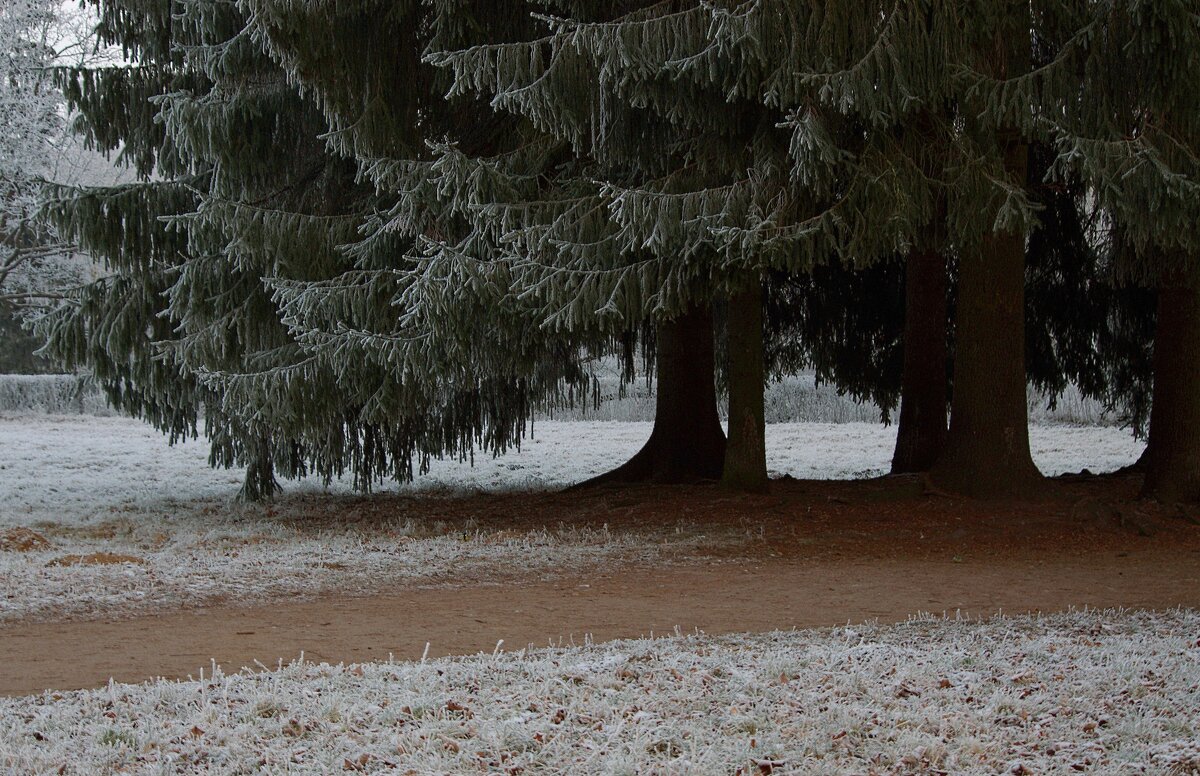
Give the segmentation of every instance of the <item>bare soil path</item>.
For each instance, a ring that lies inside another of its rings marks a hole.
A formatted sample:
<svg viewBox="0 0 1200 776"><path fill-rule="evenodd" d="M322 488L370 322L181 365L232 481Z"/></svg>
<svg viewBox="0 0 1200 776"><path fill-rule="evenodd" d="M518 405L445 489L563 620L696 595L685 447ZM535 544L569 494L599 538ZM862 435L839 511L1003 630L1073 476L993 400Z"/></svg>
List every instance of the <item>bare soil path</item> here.
<svg viewBox="0 0 1200 776"><path fill-rule="evenodd" d="M337 663L420 658L429 644L429 656L492 651L501 639L504 649L699 630L712 634L833 625L872 619L898 621L920 612L983 616L998 612L1056 611L1072 607L1200 608L1200 532L1195 515L1131 502L1132 479L1085 479L1059 482L1052 497L1030 504L988 505L922 492L919 482L894 480L869 483L776 483L770 496L738 500L716 490L629 489L591 494L464 499L456 508L510 508L522 524L570 513L622 529L683 512L712 534L750 533L755 537L722 554L718 545L704 558L660 568L616 568L584 578L565 568L560 578L493 585L477 579L455 588L409 589L382 596L274 602L270 606L209 608L112 621L17 623L0 626L0 695L103 686L111 677L124 682L197 676L215 661L226 671L299 658Z"/></svg>

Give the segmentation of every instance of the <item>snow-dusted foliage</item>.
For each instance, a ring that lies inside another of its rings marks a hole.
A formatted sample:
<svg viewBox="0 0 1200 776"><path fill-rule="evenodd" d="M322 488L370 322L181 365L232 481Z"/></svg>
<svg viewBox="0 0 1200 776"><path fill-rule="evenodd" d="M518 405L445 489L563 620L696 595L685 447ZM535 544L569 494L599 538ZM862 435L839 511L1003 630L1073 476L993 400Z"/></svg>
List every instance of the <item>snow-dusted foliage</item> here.
<svg viewBox="0 0 1200 776"><path fill-rule="evenodd" d="M0 298L29 304L51 298L88 277L91 262L79 254L53 227L37 218L45 181L78 182L99 180L116 174L101 157L85 148L69 133L63 97L53 80L55 66L92 62L105 55L95 47L91 31L92 18L85 12L53 0L7 0L0 9Z"/></svg>
<svg viewBox="0 0 1200 776"><path fill-rule="evenodd" d="M18 413L37 412L59 414L87 414L110 415L111 411L95 387L86 378L73 375L0 375L0 413Z"/></svg>
<svg viewBox="0 0 1200 776"><path fill-rule="evenodd" d="M515 447L532 413L589 395L591 355L633 352L655 325L694 306L714 304L761 275L802 277L819 267L893 267L919 243L952 257L976 256L980 242L998 230L1030 231L1044 209L1023 179L1006 171L1002 148L1011 134L1044 146L1057 173L1086 174L1056 156L1059 141L1100 131L1080 113L1079 72L1095 69L1088 86L1105 97L1113 58L1094 42L1128 32L1107 5L1055 6L1027 19L1029 9L958 2L809 6L780 1L586 4L565 0L467 4L442 0L199 3L164 0L99 0L101 39L121 46L135 68L80 68L63 80L91 144L123 153L143 179L134 186L68 193L51 210L61 229L106 259L115 277L88 289L48 327L51 355L95 374L115 404L175 436L206 435L214 465L247 466L246 496L269 496L280 477L355 475L363 489L420 472L433 456ZM879 331L821 311L804 313L818 336L840 340L825 360L850 361L851 393L893 399L899 375L880 376L897 352L894 313ZM1049 364L1033 379L1056 393L1068 378L1105 400L1111 392L1089 352L1107 347L1100 313L1070 346L1059 336L1040 339ZM992 70L997 37L1034 42L1050 60L1025 77ZM827 303L868 309L901 281L891 275ZM1153 18L1134 25L1139 47L1155 41ZM1141 115L1124 102L1114 115ZM780 307L802 308L800 292ZM1152 152L1139 171L1158 169ZM1051 126L1049 115L1080 124ZM802 344L795 359L815 360Z"/></svg>
<svg viewBox="0 0 1200 776"><path fill-rule="evenodd" d="M205 434L213 466L237 466L246 472L244 495L255 499L275 492L277 476L336 478L350 472L365 491L386 478L408 479L434 456L513 447L537 397L557 390L561 371L573 368L576 355L494 315L476 316L458 342L468 349L487 335L504 338L494 363L458 360L443 343L413 363L376 356L368 344L407 314L399 298L415 240L449 232L462 217L458 203L443 203L432 178L419 184L411 199L394 206L346 154L350 128L330 124L323 102L271 56L268 38L246 24L261 13L246 3L97 2L100 40L120 46L132 66L72 68L63 76L64 92L88 144L123 155L140 179L129 185L62 190L46 211L59 228L102 259L113 275L82 290L45 322L49 354L68 368L88 369L117 409L141 417L176 438ZM472 134L485 107L446 115L416 70L427 24L409 13L417 2L368 9L356 38L355 53L389 52L405 59L397 68L373 74L370 103L385 111L353 125L392 133L379 151L417 157L416 182L428 153L425 134L456 126ZM324 75L347 86L362 83L341 52ZM295 5L272 33L288 38L306 11ZM396 208L413 210L418 223L393 228ZM312 330L309 320L330 321L337 326ZM344 28L322 24L324 38ZM386 101L403 94L403 107ZM281 303L298 296L297 307Z"/></svg>
<svg viewBox="0 0 1200 776"><path fill-rule="evenodd" d="M1097 611L974 622L920 619L894 626L871 625L714 638L701 635L409 663L336 666L296 663L276 671L227 675L217 671L201 679L0 700L0 766L15 772L82 774L99 772L190 773L623 773L1030 774L1034 773L1183 774L1200 772L1200 615L1188 609L1156 613Z"/></svg>
<svg viewBox="0 0 1200 776"><path fill-rule="evenodd" d="M34 193L23 187L28 179L46 170L51 149L50 140L62 124L58 109L61 98L52 87L46 68L50 65L54 54L48 37L54 24L54 3L44 0L11 0L0 9L0 98L0 171L6 188L2 203L7 222L10 213L25 214L35 198Z"/></svg>
<svg viewBox="0 0 1200 776"><path fill-rule="evenodd" d="M48 240L31 221L38 200L39 178L47 176L53 153L53 139L61 133L62 119L58 109L61 97L54 88L47 68L55 56L49 39L55 18L55 4L49 0L15 0L0 7L0 292L14 282L23 290L28 284L28 274L62 249L53 239Z"/></svg>

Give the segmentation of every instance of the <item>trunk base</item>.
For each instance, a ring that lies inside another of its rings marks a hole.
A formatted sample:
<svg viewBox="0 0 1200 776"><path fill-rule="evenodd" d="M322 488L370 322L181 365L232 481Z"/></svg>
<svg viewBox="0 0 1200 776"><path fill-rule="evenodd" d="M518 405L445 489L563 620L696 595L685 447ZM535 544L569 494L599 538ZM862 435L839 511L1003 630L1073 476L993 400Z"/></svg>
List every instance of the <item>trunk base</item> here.
<svg viewBox="0 0 1200 776"><path fill-rule="evenodd" d="M761 493L768 491L769 483L766 467L765 436L763 325L763 297L761 283L756 280L745 290L730 296L728 314L729 402L728 439L721 482L724 487L737 491Z"/></svg>
<svg viewBox="0 0 1200 776"><path fill-rule="evenodd" d="M1160 289L1158 319L1154 348L1154 383L1143 492L1142 497L1168 503L1200 503L1200 282L1192 281Z"/></svg>
<svg viewBox="0 0 1200 776"><path fill-rule="evenodd" d="M941 492L980 499L1009 500L1039 500L1047 495L1049 488L1048 482L1031 460L1027 466L1017 461L1000 462L992 455L976 456L957 456L949 449L930 470L928 474L929 482Z"/></svg>
<svg viewBox="0 0 1200 776"><path fill-rule="evenodd" d="M725 441L723 435L701 440L681 441L678 437L672 438L654 432L641 449L629 460L617 468L570 487L569 491L611 484L653 483L658 484L691 484L718 481L722 475ZM693 442L698 442L699 446L693 446Z"/></svg>
<svg viewBox="0 0 1200 776"><path fill-rule="evenodd" d="M711 310L697 307L676 318L660 323L658 328L656 417L651 436L641 450L622 466L574 486L572 490L611 483L690 483L720 479L724 465L726 442L717 411L715 381L713 322Z"/></svg>
<svg viewBox="0 0 1200 776"><path fill-rule="evenodd" d="M947 433L947 393L946 378L947 338L946 334L947 284L946 261L937 250L927 249L912 252L906 262L905 293L905 321L901 404L896 444L891 469L892 474L927 472L943 450Z"/></svg>

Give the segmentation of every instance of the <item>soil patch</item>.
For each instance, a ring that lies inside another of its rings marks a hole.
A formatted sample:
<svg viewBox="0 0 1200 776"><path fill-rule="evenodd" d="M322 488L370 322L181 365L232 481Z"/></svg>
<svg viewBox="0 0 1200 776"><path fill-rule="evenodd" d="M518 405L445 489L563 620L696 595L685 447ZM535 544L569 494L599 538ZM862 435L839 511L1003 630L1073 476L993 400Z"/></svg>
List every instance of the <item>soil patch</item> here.
<svg viewBox="0 0 1200 776"><path fill-rule="evenodd" d="M51 560L46 565L50 567L115 565L128 564L145 565L145 560L139 557L125 554L118 554L106 552L98 552L81 555L77 554L69 554Z"/></svg>
<svg viewBox="0 0 1200 776"><path fill-rule="evenodd" d="M1035 497L994 502L959 498L931 489L918 474L853 481L774 480L767 495L734 494L714 486L610 485L576 491L487 493L465 496L399 496L390 494L341 500L336 513L318 496L289 509L298 527L309 533L355 525L370 533L400 523L411 526L473 526L503 538L558 525L636 534L650 541L661 540L664 531L696 533L707 538L698 551L706 556L754 560L769 557L832 559L848 557L891 558L942 558L987 555L1018 558L1047 553L1055 557L1127 548L1141 539L1200 550L1200 508L1137 501L1142 479L1137 474L1082 475L1051 478Z"/></svg>
<svg viewBox="0 0 1200 776"><path fill-rule="evenodd" d="M252 607L221 607L116 621L20 623L0 627L0 694L103 686L111 676L121 681L197 676L215 661L228 670L299 658L337 663L422 657L492 651L502 639L504 649L687 631L718 633L811 627L874 619L897 622L919 612L969 616L1087 607L1200 608L1200 530L1193 510L1136 502L1137 477L1083 477L1058 478L1038 501L993 503L962 500L929 491L919 478L886 478L864 482L776 481L769 495L742 498L711 487L621 487L569 493L484 495L454 498L376 498L357 501L338 522L385 523L401 518L475 521L492 529L520 531L562 523L642 533L650 540L666 525L701 533L712 540L682 566L612 568L583 577L566 568L556 580L464 580L458 587L400 590L386 596L325 598Z"/></svg>
<svg viewBox="0 0 1200 776"><path fill-rule="evenodd" d="M0 532L0 551L17 552L32 552L46 550L53 547L52 543L43 536L32 530L24 527L17 527Z"/></svg>

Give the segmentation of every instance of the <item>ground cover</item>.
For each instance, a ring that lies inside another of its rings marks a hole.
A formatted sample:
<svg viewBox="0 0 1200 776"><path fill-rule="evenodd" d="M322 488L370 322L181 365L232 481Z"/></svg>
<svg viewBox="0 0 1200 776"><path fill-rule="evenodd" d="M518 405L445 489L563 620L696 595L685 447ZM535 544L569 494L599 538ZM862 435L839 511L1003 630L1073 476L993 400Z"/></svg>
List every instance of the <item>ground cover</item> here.
<svg viewBox="0 0 1200 776"><path fill-rule="evenodd" d="M473 462L435 461L431 472L408 486L390 486L371 498L356 496L344 482L289 484L283 497L265 506L233 504L241 472L208 469L202 443L167 447L162 437L139 422L118 417L20 415L0 419L0 621L129 615L169 609L336 593L365 595L404 586L500 583L635 564L665 564L756 553L753 540L765 538L762 520L781 521L780 507L763 504L729 520L729 499L701 497L700 504L677 504L672 493L648 511L636 505L656 502L653 496L553 499L553 492L625 460L646 438L648 423L542 422L520 451L499 458L479 457ZM776 424L768 427L768 462L774 476L806 480L874 477L887 471L895 427L849 424ZM1035 456L1047 472L1113 469L1136 460L1141 444L1113 427L1044 426L1032 429ZM776 488L796 506L808 498L785 483ZM846 501L848 494L820 493L818 499ZM830 528L830 542L842 533Z"/></svg>
<svg viewBox="0 0 1200 776"><path fill-rule="evenodd" d="M768 428L769 464L776 479L769 496L741 497L713 486L612 488L565 494L562 487L610 467L638 448L650 427L640 423L546 422L517 455L435 464L429 477L364 498L339 482L289 484L283 497L265 506L235 504L241 472L209 470L201 444L167 448L159 435L128 419L21 415L0 417L0 655L27 688L97 686L96 676L186 675L210 657L223 656L202 678L0 698L0 769L20 773L398 772L403 773L1200 773L1200 617L1194 608L1200 600L1200 531L1194 511L1136 502L1138 475L1093 476L1136 461L1141 446L1115 427L1034 426L1034 459L1055 479L1049 492L998 506L949 497L916 477L884 478L894 431L874 424L778 424ZM670 630L681 623L700 629L690 636L508 651L557 633L574 641ZM966 612L1057 610L1083 604L1151 606L1159 611L1086 611L983 621L954 620L956 607ZM394 647L406 657L436 640L436 654L485 651L475 657L377 662ZM822 630L728 633L836 621L861 623ZM260 671L316 640L307 660ZM950 615L889 624L921 610ZM323 662L322 654L353 654L353 662Z"/></svg>
<svg viewBox="0 0 1200 776"><path fill-rule="evenodd" d="M921 618L895 626L870 625L725 637L691 636L393 664L331 665L296 663L268 673L213 674L197 679L0 700L0 766L21 773L137 772L141 773L360 772L437 773L843 773L865 774L1200 773L1200 614L1177 610L1157 613L1094 611L976 622Z"/></svg>

